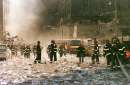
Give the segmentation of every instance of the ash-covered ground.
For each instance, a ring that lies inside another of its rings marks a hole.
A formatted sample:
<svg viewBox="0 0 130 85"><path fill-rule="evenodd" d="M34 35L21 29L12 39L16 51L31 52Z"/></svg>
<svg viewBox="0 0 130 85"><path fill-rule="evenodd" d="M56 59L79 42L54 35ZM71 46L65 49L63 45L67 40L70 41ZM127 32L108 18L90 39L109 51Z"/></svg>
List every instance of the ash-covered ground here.
<svg viewBox="0 0 130 85"><path fill-rule="evenodd" d="M120 69L113 71L106 67L106 61L104 57L100 57L100 61L101 63L97 65L91 65L91 57L86 57L85 59L85 63L81 64L78 64L78 58L76 58L76 55L72 55L68 54L65 56L61 58L59 57L57 62L51 64L50 62L49 64L49 60L47 56L42 57L42 64L33 64L34 58L33 54L31 54L31 56L29 59L25 58L24 57L19 55L16 57L10 58L6 61L4 62L0 62L0 85L130 85L130 81L129 83L126 78ZM127 70L130 75L129 69L127 69Z"/></svg>

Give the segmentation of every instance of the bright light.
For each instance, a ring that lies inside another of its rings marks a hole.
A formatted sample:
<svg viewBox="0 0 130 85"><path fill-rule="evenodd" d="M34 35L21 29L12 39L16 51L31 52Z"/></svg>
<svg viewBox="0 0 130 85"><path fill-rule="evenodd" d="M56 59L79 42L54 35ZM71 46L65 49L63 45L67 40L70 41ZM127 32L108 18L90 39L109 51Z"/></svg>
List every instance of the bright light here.
<svg viewBox="0 0 130 85"><path fill-rule="evenodd" d="M6 6L9 12L6 13L8 13L6 17L7 17L7 18L6 22L7 20L6 30L10 32L12 36L19 34L19 33L24 34L20 32L25 31L31 28L31 27L34 22L35 20L36 22L37 16L35 11L37 10L35 9L38 1L36 0L6 0L10 3L5 5L9 5L7 6Z"/></svg>
<svg viewBox="0 0 130 85"><path fill-rule="evenodd" d="M21 15L20 11L21 9L22 4L23 6L23 1L25 0L7 0L8 4L5 3L6 10L7 9L9 10L5 12L9 13L7 14L6 15L7 19L6 17L6 30L10 32L12 36L17 35L17 34L20 30L19 25L20 27L20 22L19 15Z"/></svg>

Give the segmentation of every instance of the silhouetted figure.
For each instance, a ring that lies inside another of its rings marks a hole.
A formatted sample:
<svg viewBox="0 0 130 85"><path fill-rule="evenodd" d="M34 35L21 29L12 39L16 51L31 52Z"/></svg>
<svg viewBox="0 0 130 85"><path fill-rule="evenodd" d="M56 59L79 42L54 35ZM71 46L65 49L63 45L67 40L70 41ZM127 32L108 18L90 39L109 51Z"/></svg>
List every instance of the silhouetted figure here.
<svg viewBox="0 0 130 85"><path fill-rule="evenodd" d="M29 45L25 47L24 52L24 57L26 58L30 58L30 54L31 50Z"/></svg>
<svg viewBox="0 0 130 85"><path fill-rule="evenodd" d="M84 62L84 58L86 55L85 49L83 45L80 45L77 49L77 57L79 58L79 62L82 63Z"/></svg>
<svg viewBox="0 0 130 85"><path fill-rule="evenodd" d="M95 37L94 41L94 45L92 57L92 64L95 64L96 61L98 65L99 63L99 56L100 52L99 54L99 48L98 43Z"/></svg>
<svg viewBox="0 0 130 85"><path fill-rule="evenodd" d="M42 50L40 45L40 41L37 42L36 51L36 58L34 62L35 63L41 63L41 52Z"/></svg>
<svg viewBox="0 0 130 85"><path fill-rule="evenodd" d="M50 50L50 60L52 64L53 61L57 61L57 46L54 40L51 41Z"/></svg>
<svg viewBox="0 0 130 85"><path fill-rule="evenodd" d="M111 66L112 64L112 45L109 40L106 40L106 44L105 44L104 48L103 52L104 50L104 57L106 58L107 62L107 66Z"/></svg>

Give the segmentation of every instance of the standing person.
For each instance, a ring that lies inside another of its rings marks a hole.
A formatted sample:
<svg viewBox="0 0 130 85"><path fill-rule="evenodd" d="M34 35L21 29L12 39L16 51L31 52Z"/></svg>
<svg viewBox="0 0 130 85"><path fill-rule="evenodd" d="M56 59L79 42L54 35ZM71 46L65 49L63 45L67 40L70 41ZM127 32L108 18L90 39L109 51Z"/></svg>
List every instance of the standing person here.
<svg viewBox="0 0 130 85"><path fill-rule="evenodd" d="M57 61L57 46L54 40L51 41L50 50L50 61L52 64L53 61Z"/></svg>
<svg viewBox="0 0 130 85"><path fill-rule="evenodd" d="M11 51L11 55L12 57L16 57L17 55L17 47L15 45L11 45L11 49L10 47Z"/></svg>
<svg viewBox="0 0 130 85"><path fill-rule="evenodd" d="M125 50L126 52L126 47L124 43L120 43L119 50L119 54L118 55L119 59L123 65L128 63L126 62L125 58L125 52L126 54Z"/></svg>
<svg viewBox="0 0 130 85"><path fill-rule="evenodd" d="M47 50L48 58L50 59L51 47L51 45L48 45Z"/></svg>
<svg viewBox="0 0 130 85"><path fill-rule="evenodd" d="M59 53L60 57L62 57L64 53L64 46L62 45L60 45L59 49Z"/></svg>
<svg viewBox="0 0 130 85"><path fill-rule="evenodd" d="M86 56L85 52L86 54L85 49L83 45L80 45L77 49L77 56L79 59L79 63L83 63L84 61L84 57Z"/></svg>
<svg viewBox="0 0 130 85"><path fill-rule="evenodd" d="M33 51L34 57L36 57L37 51L37 46L35 44L33 47Z"/></svg>
<svg viewBox="0 0 130 85"><path fill-rule="evenodd" d="M26 58L30 58L30 54L31 50L29 45L27 45L24 50L24 57Z"/></svg>
<svg viewBox="0 0 130 85"><path fill-rule="evenodd" d="M105 44L104 48L103 52L104 50L104 57L106 57L107 62L107 66L111 66L112 64L111 65L112 55L112 46L109 40L106 40L106 44Z"/></svg>
<svg viewBox="0 0 130 85"><path fill-rule="evenodd" d="M21 45L20 49L22 57L24 54L25 45Z"/></svg>
<svg viewBox="0 0 130 85"><path fill-rule="evenodd" d="M118 58L120 46L120 42L118 38L117 37L113 37L112 40L112 50L113 54L112 59L112 68L117 68L115 67L119 66Z"/></svg>
<svg viewBox="0 0 130 85"><path fill-rule="evenodd" d="M99 56L100 52L99 54L99 48L98 43L95 37L94 40L94 46L92 56L92 64L95 64L95 59L98 65L99 63Z"/></svg>
<svg viewBox="0 0 130 85"><path fill-rule="evenodd" d="M34 62L34 63L38 63L36 62L41 63L41 53L42 49L41 48L40 41L37 42L36 51L36 58Z"/></svg>

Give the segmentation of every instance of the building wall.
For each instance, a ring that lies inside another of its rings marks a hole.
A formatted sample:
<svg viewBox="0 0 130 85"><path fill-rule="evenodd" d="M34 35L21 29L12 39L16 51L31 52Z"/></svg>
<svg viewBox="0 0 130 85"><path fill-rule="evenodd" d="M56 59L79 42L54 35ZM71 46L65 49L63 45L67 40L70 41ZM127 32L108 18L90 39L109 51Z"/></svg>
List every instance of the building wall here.
<svg viewBox="0 0 130 85"><path fill-rule="evenodd" d="M3 36L3 0L0 0L0 40L2 40Z"/></svg>

